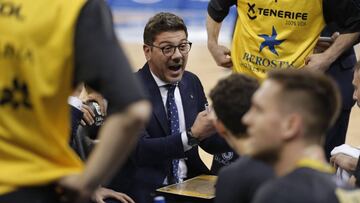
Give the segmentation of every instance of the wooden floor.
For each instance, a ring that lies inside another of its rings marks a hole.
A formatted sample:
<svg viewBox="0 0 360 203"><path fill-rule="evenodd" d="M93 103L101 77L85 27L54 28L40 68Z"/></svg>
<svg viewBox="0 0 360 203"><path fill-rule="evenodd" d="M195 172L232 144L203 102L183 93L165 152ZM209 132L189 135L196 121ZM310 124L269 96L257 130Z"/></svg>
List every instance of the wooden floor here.
<svg viewBox="0 0 360 203"><path fill-rule="evenodd" d="M201 80L205 90L206 94L211 90L220 78L224 77L230 74L230 71L223 68L217 66L214 61L207 49L206 44L194 44L190 53L187 66L187 70L188 70L196 74ZM360 146L360 109L356 106L354 106L351 115L349 127L347 137L346 143L350 144L354 146ZM133 66L136 70L142 67L145 62L145 58L142 49L142 44L125 43L123 45ZM210 155L204 155L202 151L200 154L205 157L204 162L208 165L212 158Z"/></svg>

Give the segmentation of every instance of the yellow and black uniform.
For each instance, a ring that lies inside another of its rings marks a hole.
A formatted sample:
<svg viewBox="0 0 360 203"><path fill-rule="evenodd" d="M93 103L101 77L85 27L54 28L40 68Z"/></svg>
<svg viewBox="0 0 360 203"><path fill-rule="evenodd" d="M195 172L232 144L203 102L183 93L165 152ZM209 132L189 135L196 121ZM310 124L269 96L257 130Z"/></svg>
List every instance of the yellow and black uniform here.
<svg viewBox="0 0 360 203"><path fill-rule="evenodd" d="M62 177L82 171L82 163L69 146L70 124L70 117L67 99L76 83L83 81L101 93L109 102L109 113L120 111L133 102L144 98L140 86L133 76L128 62L118 43L113 28L110 12L102 0L54 0L50 1L40 0L0 0L0 115L0 203L6 195L23 188L50 184Z"/></svg>
<svg viewBox="0 0 360 203"><path fill-rule="evenodd" d="M353 188L345 183L338 180L334 174L334 171L332 167L326 164L310 159L303 159L298 162L297 168L286 176L272 180L264 184L257 192L252 203L266 203L270 202L283 203L338 203L354 203L359 201L360 194L357 190L353 190Z"/></svg>
<svg viewBox="0 0 360 203"><path fill-rule="evenodd" d="M360 15L359 10L351 0L338 1L334 0L305 0L301 1L289 0L249 0L211 0L208 7L208 13L216 22L221 22L228 13L231 6L237 4L238 17L234 33L231 55L233 64L233 70L236 72L246 73L259 79L263 79L269 70L274 69L301 68L304 64L305 58L312 53L320 34L326 23L336 21L341 29L341 32L356 32L360 30Z"/></svg>

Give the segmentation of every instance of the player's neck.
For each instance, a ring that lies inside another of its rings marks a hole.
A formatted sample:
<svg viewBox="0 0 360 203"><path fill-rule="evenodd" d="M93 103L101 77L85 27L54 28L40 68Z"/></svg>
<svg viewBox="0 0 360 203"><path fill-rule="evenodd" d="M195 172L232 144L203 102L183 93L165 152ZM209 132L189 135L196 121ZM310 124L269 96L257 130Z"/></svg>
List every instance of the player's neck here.
<svg viewBox="0 0 360 203"><path fill-rule="evenodd" d="M315 144L311 145L310 145L304 149L303 154L303 159L309 159L325 163L327 163L327 162L323 148L319 145Z"/></svg>
<svg viewBox="0 0 360 203"><path fill-rule="evenodd" d="M310 145L304 142L292 142L294 143L289 143L285 146L283 147L281 152L280 152L278 161L274 164L274 169L277 176L284 176L296 169L297 167L298 162L303 159L313 159L319 161L326 161L324 154L321 147L317 145Z"/></svg>
<svg viewBox="0 0 360 203"><path fill-rule="evenodd" d="M232 146L234 150L235 150L238 155L242 155L246 154L247 150L247 138L235 138L233 144L233 146Z"/></svg>

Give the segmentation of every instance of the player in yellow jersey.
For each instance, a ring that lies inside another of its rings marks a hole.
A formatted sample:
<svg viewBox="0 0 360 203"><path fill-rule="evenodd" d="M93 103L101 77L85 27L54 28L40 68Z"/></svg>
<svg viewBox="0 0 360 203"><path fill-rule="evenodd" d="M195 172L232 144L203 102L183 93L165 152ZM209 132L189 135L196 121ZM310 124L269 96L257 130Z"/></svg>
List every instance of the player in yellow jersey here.
<svg viewBox="0 0 360 203"><path fill-rule="evenodd" d="M29 1L23 0L0 0L0 146L0 203L34 203L81 202L86 201L96 188L109 179L121 164L136 141L138 132L148 119L150 107L143 94L139 84L132 74L130 66L115 36L110 12L103 0L54 0L50 1L38 0ZM103 95L109 102L108 117L100 131L100 142L87 162L86 167L69 147L70 115L67 99L75 86L80 82L84 82Z"/></svg>
<svg viewBox="0 0 360 203"><path fill-rule="evenodd" d="M355 57L351 47L358 38L360 29L360 11L356 3L360 0L346 0L342 1L330 0L306 0L302 1L286 0L211 0L208 6L207 28L208 34L208 48L218 65L224 67L232 67L234 72L244 73L262 80L269 70L295 68L293 69L306 68L323 71L334 78L341 89L343 105L341 115L334 126L327 134L325 147L327 158L331 157L330 152L335 146L344 144L350 112L353 102L351 98L351 88L352 68L355 62ZM232 5L237 5L238 16L231 51L227 48L218 44L218 37L221 27L221 23ZM332 31L327 36L337 31L341 33L327 50L321 53L313 53L321 32L326 24L327 26L326 32Z"/></svg>
<svg viewBox="0 0 360 203"><path fill-rule="evenodd" d="M207 28L208 36L208 47L217 64L224 67L233 67L234 72L241 72L260 79L264 78L267 71L274 69L301 68L305 66L312 69L318 69L325 71L335 59L341 55L341 53L351 47L359 35L360 27L360 10L352 0L336 1L337 0L295 1L273 0L252 0L248 1L242 0L211 0L208 6ZM232 44L231 55L229 49L218 44L218 38L221 27L221 23L233 5L237 5L237 10L238 16ZM325 25L332 22L336 23L340 29L341 34L335 41L331 47L321 54L313 54L314 47L321 32Z"/></svg>

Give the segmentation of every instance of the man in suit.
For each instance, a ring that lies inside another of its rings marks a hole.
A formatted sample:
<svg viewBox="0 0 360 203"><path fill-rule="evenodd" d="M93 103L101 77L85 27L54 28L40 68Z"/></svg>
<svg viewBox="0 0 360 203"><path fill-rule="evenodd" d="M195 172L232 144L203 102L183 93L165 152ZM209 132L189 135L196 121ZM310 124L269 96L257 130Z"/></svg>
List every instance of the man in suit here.
<svg viewBox="0 0 360 203"><path fill-rule="evenodd" d="M202 141L215 133L215 129L208 113L205 109L206 99L201 82L197 76L185 70L188 54L191 48L191 42L187 40L188 35L186 26L181 18L171 13L158 13L149 20L144 30L144 42L143 49L147 62L136 74L143 83L153 107L153 113L149 122L142 134L131 160L112 183L112 188L118 191L124 192L133 198L138 203L146 203L151 202L151 194L158 188L168 184L177 183L183 180L208 171L198 156L197 146L200 142L206 147L206 142L213 140L218 141L217 136L207 141ZM207 148L215 152L220 152L221 145L226 142L222 140L215 146Z"/></svg>

